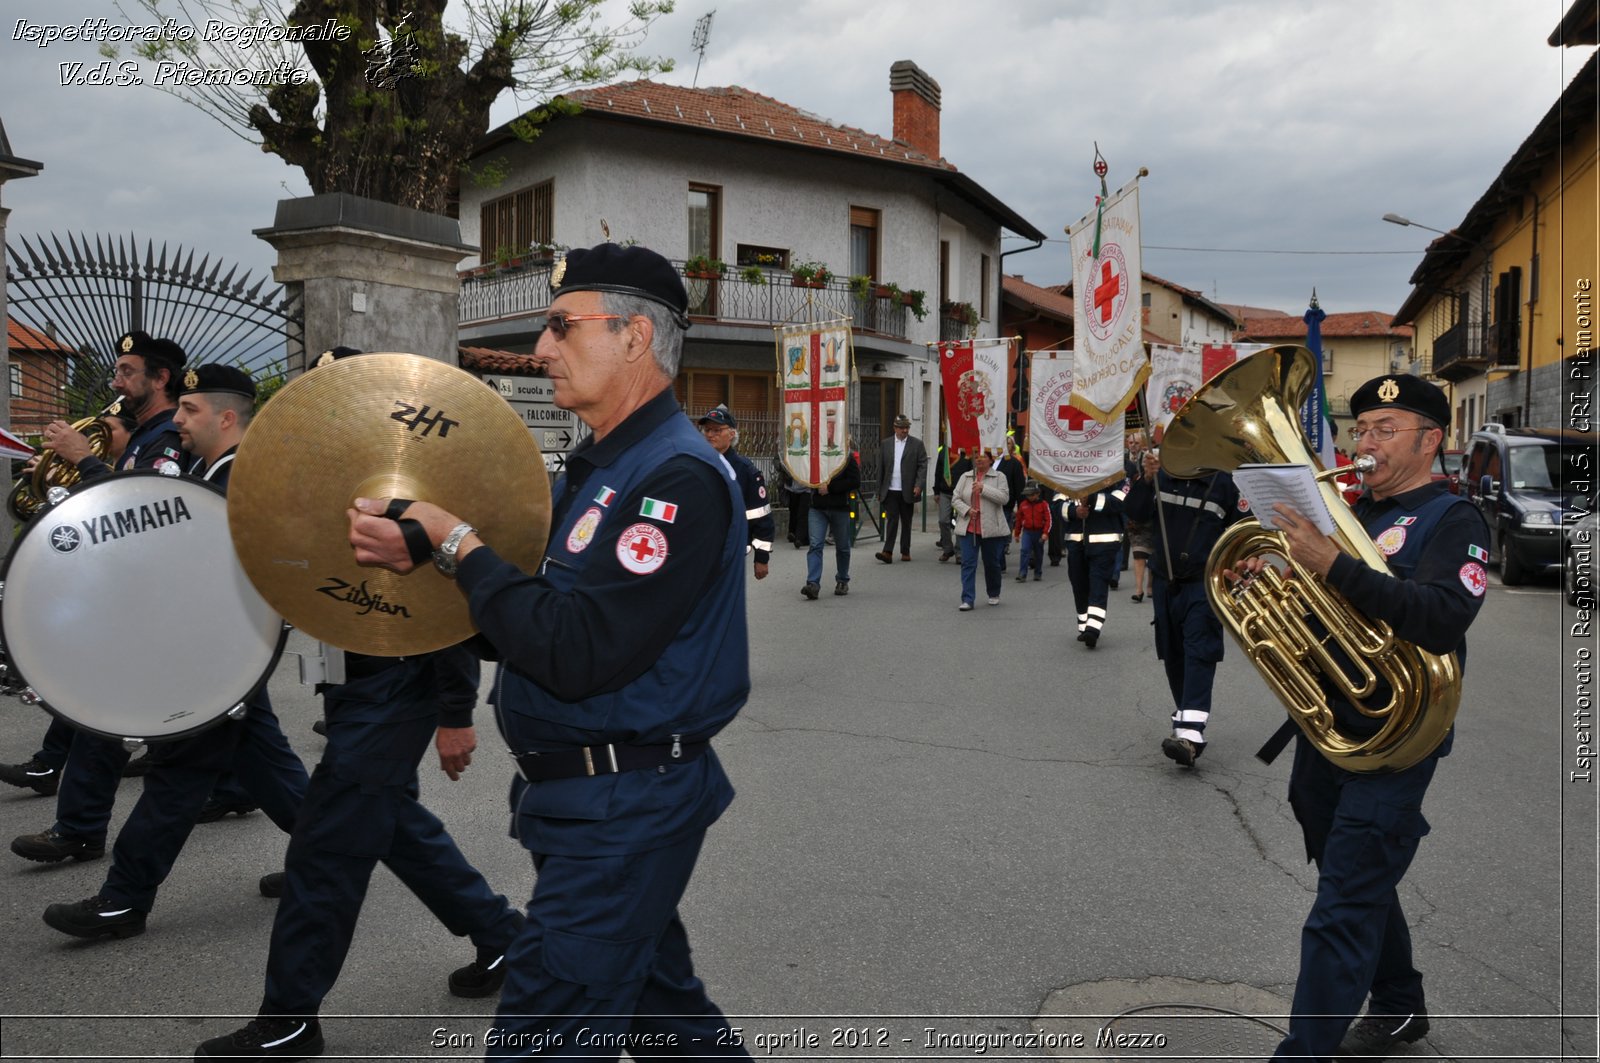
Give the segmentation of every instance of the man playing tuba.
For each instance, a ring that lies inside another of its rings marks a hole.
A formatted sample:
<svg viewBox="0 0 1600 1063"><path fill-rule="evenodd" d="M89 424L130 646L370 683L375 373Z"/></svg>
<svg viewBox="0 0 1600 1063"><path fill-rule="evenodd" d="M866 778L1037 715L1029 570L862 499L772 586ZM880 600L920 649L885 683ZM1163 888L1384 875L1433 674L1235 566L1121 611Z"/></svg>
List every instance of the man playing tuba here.
<svg viewBox="0 0 1600 1063"><path fill-rule="evenodd" d="M1304 734L1298 734L1288 796L1319 874L1316 898L1302 931L1300 967L1288 1033L1273 1058L1385 1057L1395 1045L1417 1041L1429 1032L1421 975L1413 965L1410 935L1396 890L1429 826L1420 809L1438 761L1451 750L1452 731L1433 753L1409 768L1391 773L1350 772L1326 759ZM1275 507L1293 561L1320 575L1366 617L1390 624L1396 636L1435 654L1455 653L1464 669L1466 630L1478 613L1486 588L1489 532L1476 507L1431 480L1430 470L1449 424L1449 403L1441 389L1413 375L1388 375L1368 381L1351 396L1356 456L1374 459L1354 511L1393 573L1380 572L1343 552L1309 520L1281 503ZM1371 735L1381 725L1331 694L1327 701L1342 734ZM1257 555L1228 575L1256 573L1267 560ZM1349 1023L1370 993L1368 1011L1352 1028Z"/></svg>

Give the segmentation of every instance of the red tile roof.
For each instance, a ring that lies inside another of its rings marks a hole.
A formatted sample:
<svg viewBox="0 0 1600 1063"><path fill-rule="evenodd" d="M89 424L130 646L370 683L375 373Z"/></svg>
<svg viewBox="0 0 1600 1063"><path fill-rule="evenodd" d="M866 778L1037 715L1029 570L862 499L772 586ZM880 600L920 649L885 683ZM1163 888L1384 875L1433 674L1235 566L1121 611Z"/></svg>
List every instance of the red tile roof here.
<svg viewBox="0 0 1600 1063"><path fill-rule="evenodd" d="M1061 286L1042 287L1027 282L1020 277L1003 274L1002 281L1003 295L1045 314L1070 322L1073 318L1073 302L1070 296L1064 293Z"/></svg>
<svg viewBox="0 0 1600 1063"><path fill-rule="evenodd" d="M1379 311L1361 311L1357 312L1328 314L1320 327L1323 337L1412 337L1414 329L1408 325L1393 325L1393 316ZM1303 339L1308 332L1305 323L1300 316L1274 316L1247 318L1234 338L1240 342L1256 342L1284 339Z"/></svg>
<svg viewBox="0 0 1600 1063"><path fill-rule="evenodd" d="M17 321L7 314L7 337L8 349L49 353L74 354L71 349L39 331Z"/></svg>
<svg viewBox="0 0 1600 1063"><path fill-rule="evenodd" d="M1222 307L1234 316L1236 320L1242 323L1248 318L1263 317L1289 316L1287 312L1271 308L1256 307L1245 304L1220 303Z"/></svg>
<svg viewBox="0 0 1600 1063"><path fill-rule="evenodd" d="M482 372L514 373L521 375L540 375L541 371L533 355L516 353L487 348L460 346L459 351L460 366L463 370Z"/></svg>
<svg viewBox="0 0 1600 1063"><path fill-rule="evenodd" d="M931 158L902 142L848 126L844 126L740 86L690 88L641 80L591 89L577 90L565 95L592 111L764 140L787 143L841 154L870 157L952 171L958 169L946 160Z"/></svg>

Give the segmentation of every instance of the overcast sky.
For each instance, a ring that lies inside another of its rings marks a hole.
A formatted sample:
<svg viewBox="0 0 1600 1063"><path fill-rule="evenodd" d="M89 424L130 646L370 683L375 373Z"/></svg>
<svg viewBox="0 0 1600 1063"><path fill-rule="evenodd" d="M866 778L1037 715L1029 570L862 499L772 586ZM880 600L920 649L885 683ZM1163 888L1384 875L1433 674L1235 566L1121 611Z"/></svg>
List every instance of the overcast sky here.
<svg viewBox="0 0 1600 1063"><path fill-rule="evenodd" d="M1094 141L1110 164L1113 189L1148 167L1141 193L1145 269L1218 300L1299 312L1313 286L1328 311L1397 310L1431 233L1381 222L1392 211L1444 230L1457 224L1593 51L1547 46L1568 0L1233 0L878 0L805 0L679 0L678 10L655 24L644 49L679 63L663 80L688 85L695 78L694 21L716 6L699 86L741 85L838 122L887 135L893 130L887 70L896 59L912 59L942 85L942 150L948 159L1053 239L1042 248L1007 258L1005 269L1040 284L1069 279L1064 227L1089 210L1098 184L1091 171ZM18 18L41 24L117 15L111 3L8 0L0 17L0 111L15 154L44 163L42 175L3 186L11 237L51 232L124 233L198 248L266 273L274 255L250 230L271 225L276 199L309 193L304 176L184 103L149 87L61 86L59 63L99 59L92 46L58 43L42 48L14 39ZM508 95L493 115L496 125L520 109Z"/></svg>

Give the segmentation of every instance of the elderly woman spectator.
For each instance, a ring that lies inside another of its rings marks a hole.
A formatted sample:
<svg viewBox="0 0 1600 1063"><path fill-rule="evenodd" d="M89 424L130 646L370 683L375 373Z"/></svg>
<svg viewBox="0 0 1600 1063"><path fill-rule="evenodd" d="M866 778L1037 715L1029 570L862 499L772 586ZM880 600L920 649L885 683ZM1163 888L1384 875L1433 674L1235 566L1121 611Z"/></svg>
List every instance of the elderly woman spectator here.
<svg viewBox="0 0 1600 1063"><path fill-rule="evenodd" d="M961 611L971 611L974 605L976 568L981 554L989 605L998 605L1002 586L1002 567L1005 549L1010 540L1010 528L1003 510L1011 497L1006 477L993 469L992 455L981 451L973 458L973 467L961 475L956 484L952 498L955 528L958 534L961 557Z"/></svg>

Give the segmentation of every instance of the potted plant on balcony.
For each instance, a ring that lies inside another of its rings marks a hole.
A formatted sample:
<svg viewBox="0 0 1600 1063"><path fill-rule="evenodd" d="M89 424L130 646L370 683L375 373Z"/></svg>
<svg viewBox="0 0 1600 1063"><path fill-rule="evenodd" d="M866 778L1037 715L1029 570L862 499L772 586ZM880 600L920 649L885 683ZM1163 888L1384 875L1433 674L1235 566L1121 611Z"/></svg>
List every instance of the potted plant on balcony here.
<svg viewBox="0 0 1600 1063"><path fill-rule="evenodd" d="M726 264L720 260L704 255L697 255L686 260L683 269L684 276L688 278L709 280L719 278L726 271Z"/></svg>
<svg viewBox="0 0 1600 1063"><path fill-rule="evenodd" d="M924 320L928 312L926 304L926 293L922 290L914 289L903 293L902 297L904 301L919 321Z"/></svg>
<svg viewBox="0 0 1600 1063"><path fill-rule="evenodd" d="M951 319L974 328L979 322L979 316L976 310L969 302L947 302L944 306L944 314Z"/></svg>
<svg viewBox="0 0 1600 1063"><path fill-rule="evenodd" d="M520 272L524 264L524 260L522 254L515 252L507 245L499 245L494 254L494 264L497 271L501 273L509 273Z"/></svg>
<svg viewBox="0 0 1600 1063"><path fill-rule="evenodd" d="M792 283L794 287L817 288L824 288L832 276L831 271L823 263L808 261L791 266Z"/></svg>
<svg viewBox="0 0 1600 1063"><path fill-rule="evenodd" d="M895 282L883 282L875 285L874 295L878 298L897 303L901 302L902 291Z"/></svg>
<svg viewBox="0 0 1600 1063"><path fill-rule="evenodd" d="M873 286L871 277L867 275L852 275L849 279L849 285L850 289L857 299L863 301L868 298Z"/></svg>
<svg viewBox="0 0 1600 1063"><path fill-rule="evenodd" d="M750 265L743 268L739 276L745 283L755 286L761 286L767 283L766 273L759 265Z"/></svg>

